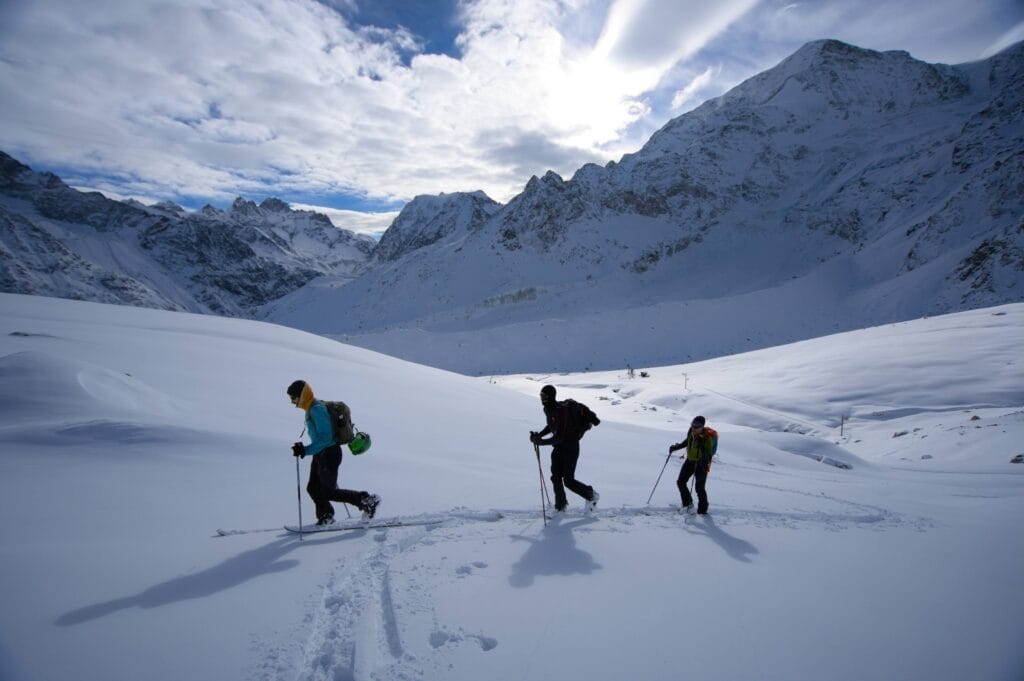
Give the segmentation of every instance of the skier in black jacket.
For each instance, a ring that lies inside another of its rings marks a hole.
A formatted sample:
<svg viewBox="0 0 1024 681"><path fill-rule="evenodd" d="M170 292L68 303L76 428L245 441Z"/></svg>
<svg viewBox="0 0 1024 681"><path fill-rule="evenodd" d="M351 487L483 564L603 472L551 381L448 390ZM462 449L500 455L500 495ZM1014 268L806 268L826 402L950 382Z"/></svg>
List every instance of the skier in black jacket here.
<svg viewBox="0 0 1024 681"><path fill-rule="evenodd" d="M580 452L579 443L584 431L579 431L574 425L574 420L570 410L571 401L556 402L556 388L551 385L546 385L541 389L540 396L547 424L542 431L529 433L531 442L537 445L552 445L551 462L551 476L555 497L555 511L562 512L567 508L566 487L586 500L585 511L590 512L595 510L599 495L594 488L579 481L574 476ZM544 439L547 434L552 436Z"/></svg>

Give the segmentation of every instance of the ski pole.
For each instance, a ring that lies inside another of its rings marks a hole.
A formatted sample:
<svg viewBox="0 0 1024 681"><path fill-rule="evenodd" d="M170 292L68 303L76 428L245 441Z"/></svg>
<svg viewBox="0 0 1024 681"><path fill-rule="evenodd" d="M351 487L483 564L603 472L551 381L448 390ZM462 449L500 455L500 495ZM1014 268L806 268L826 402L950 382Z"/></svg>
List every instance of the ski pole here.
<svg viewBox="0 0 1024 681"><path fill-rule="evenodd" d="M553 504L551 500L550 494L547 487L546 482L543 477L543 475L541 472L542 485L543 493L546 500L546 505L553 508ZM539 446L536 446L536 453L539 462Z"/></svg>
<svg viewBox="0 0 1024 681"><path fill-rule="evenodd" d="M301 488L299 466L299 457L295 457L296 469L297 491L298 511L299 525L300 533L299 531L300 541L303 539L302 525L301 502Z"/></svg>
<svg viewBox="0 0 1024 681"><path fill-rule="evenodd" d="M547 524L547 520L545 500L546 494L546 487L544 483L543 475L539 453L539 446L535 443L534 445L535 453L538 465L538 469L541 488L541 492L542 514L545 527Z"/></svg>
<svg viewBox="0 0 1024 681"><path fill-rule="evenodd" d="M551 497L546 484L547 480L543 478L543 475L541 475L542 479L542 487L546 501L546 506L553 508L554 506L551 500ZM539 460L539 446L537 452Z"/></svg>
<svg viewBox="0 0 1024 681"><path fill-rule="evenodd" d="M672 453L671 448L663 466L650 495L647 501L648 506L657 487L671 457Z"/></svg>

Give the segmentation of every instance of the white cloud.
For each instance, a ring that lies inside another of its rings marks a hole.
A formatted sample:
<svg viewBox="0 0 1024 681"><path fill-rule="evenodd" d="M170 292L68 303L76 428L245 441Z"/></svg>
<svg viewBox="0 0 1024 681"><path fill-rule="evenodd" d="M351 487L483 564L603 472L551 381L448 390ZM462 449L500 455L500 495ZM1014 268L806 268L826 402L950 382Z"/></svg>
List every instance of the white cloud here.
<svg viewBox="0 0 1024 681"><path fill-rule="evenodd" d="M774 50L779 60L793 51L794 47L812 40L834 38L869 49L908 51L916 58L931 62L956 63L978 59L997 36L1005 31L1005 18L1016 16L1015 24L1024 18L1024 5L1018 0L979 0L969 3L958 0L907 0L898 3L879 0L852 2L845 0L819 0L792 3L764 0L737 24L737 31L728 37L738 40L739 35L752 47L751 52Z"/></svg>
<svg viewBox="0 0 1024 681"><path fill-rule="evenodd" d="M715 71L711 66L695 77L683 88L674 94L671 105L672 110L680 112L692 108L692 104L699 103L694 101L701 92L711 84Z"/></svg>
<svg viewBox="0 0 1024 681"><path fill-rule="evenodd" d="M20 5L3 37L2 87L6 98L1 141L6 149L25 149L52 164L99 169L145 178L176 193L222 199L263 188L269 180L285 191L356 193L384 200L404 200L418 193L483 189L498 200L508 200L531 175L553 168L564 175L588 160L605 160L630 149L609 150L628 126L652 112L643 97L683 53L691 51L749 0L726 3L731 10L713 13L716 24L700 33L688 28L680 41L674 31L657 32L658 47L648 55L633 54L658 24L656 15L690 3L616 2L598 45L567 41L557 29L577 14L603 9L604 3L502 0L481 0L464 5L461 59L421 54L405 64L397 55L416 46L408 32L362 31L347 26L341 16L323 4L275 0L241 3L195 0L173 4L141 0L105 3L103 12L76 0Z"/></svg>
<svg viewBox="0 0 1024 681"><path fill-rule="evenodd" d="M702 0L617 0L610 10L604 33L594 52L608 55L608 61L647 74L649 78L659 77L679 60L693 55L718 34L756 5L759 0L719 0L713 3Z"/></svg>
<svg viewBox="0 0 1024 681"><path fill-rule="evenodd" d="M108 0L100 5L73 0L7 1L0 10L0 148L39 166L74 168L85 184L91 171L108 177L91 181L124 195L228 201L236 195L346 195L399 203L417 194L480 190L503 202L519 191L531 175L552 169L566 176L587 161L603 162L640 147L648 135L680 110L775 63L807 40L830 36L881 49L916 49L941 35L952 51L979 53L1006 30L980 30L978 16L957 0L912 0L906 4L748 0L466 0L460 7L459 58L416 52L421 41L412 33L346 25L350 0L179 0Z"/></svg>
<svg viewBox="0 0 1024 681"><path fill-rule="evenodd" d="M326 215L335 226L358 233L378 238L382 235L398 215L400 211L380 212L362 212L337 209L314 205L294 203L289 205L295 210L308 210Z"/></svg>
<svg viewBox="0 0 1024 681"><path fill-rule="evenodd" d="M984 57L991 56L1016 43L1024 40L1024 21L1022 21L1000 36L995 42L985 48L979 56Z"/></svg>

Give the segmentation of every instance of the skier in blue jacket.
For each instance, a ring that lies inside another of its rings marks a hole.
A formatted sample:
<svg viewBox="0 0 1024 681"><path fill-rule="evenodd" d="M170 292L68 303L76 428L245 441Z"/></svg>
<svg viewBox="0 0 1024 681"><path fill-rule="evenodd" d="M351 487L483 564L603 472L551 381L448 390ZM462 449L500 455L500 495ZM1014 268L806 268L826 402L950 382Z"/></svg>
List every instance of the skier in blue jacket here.
<svg viewBox="0 0 1024 681"><path fill-rule="evenodd" d="M311 456L310 474L307 490L316 507L317 525L328 525L334 523L334 508L330 501L335 501L350 504L362 511L364 520L372 519L381 500L379 496L365 491L356 491L337 488L337 477L342 458L341 446L336 442L329 412L323 401L315 399L312 389L306 381L296 380L286 390L293 405L305 411L305 424L311 440L309 446L297 441L291 449L295 457Z"/></svg>

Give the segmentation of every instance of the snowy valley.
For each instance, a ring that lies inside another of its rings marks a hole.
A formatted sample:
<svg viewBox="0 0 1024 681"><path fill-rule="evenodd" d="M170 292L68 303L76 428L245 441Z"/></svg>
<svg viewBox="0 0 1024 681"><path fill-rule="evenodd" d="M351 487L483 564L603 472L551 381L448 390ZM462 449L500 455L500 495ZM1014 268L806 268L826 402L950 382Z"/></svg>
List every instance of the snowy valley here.
<svg viewBox="0 0 1024 681"><path fill-rule="evenodd" d="M405 362L284 327L243 320L5 294L0 296L0 501L2 506L0 678L24 681L59 679L378 679L671 679L685 671L705 679L881 678L1015 681L1024 670L1021 648L1024 466L1010 462L1024 452L1024 383L1019 353L1024 305L1015 304L872 328L731 357L649 369L643 378L616 372L471 378ZM441 524L299 537L278 528L297 519L296 462L288 448L300 436L302 417L288 402L284 388L296 377L308 379L319 396L348 400L357 425L373 434L373 450L343 462L340 484L381 494L380 518L442 518ZM597 514L585 517L575 497L566 516L545 526L541 517L538 467L526 434L543 423L536 391L546 382L593 407L604 422L585 437L577 475L602 493ZM699 412L721 433L721 444L708 484L712 513L706 517L680 516L675 481L680 462L666 452ZM216 537L217 528L259 530L234 536Z"/></svg>

